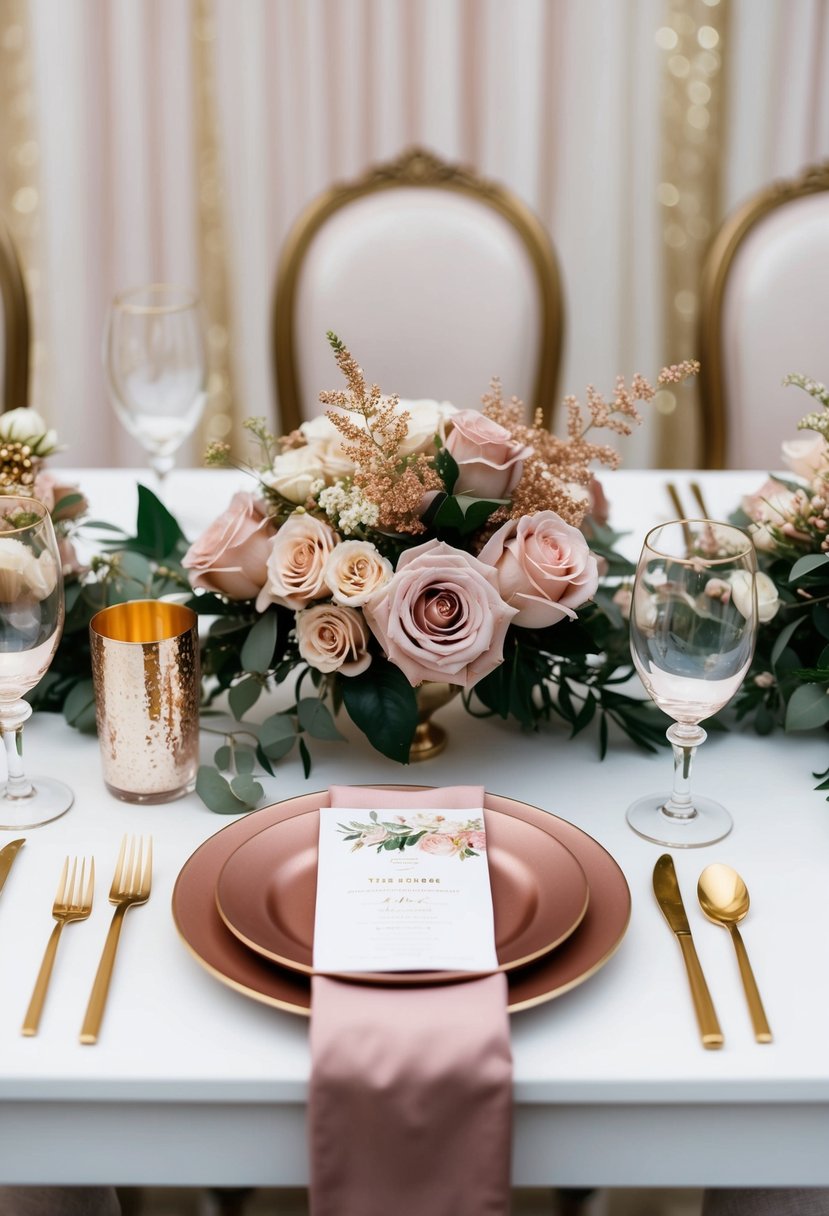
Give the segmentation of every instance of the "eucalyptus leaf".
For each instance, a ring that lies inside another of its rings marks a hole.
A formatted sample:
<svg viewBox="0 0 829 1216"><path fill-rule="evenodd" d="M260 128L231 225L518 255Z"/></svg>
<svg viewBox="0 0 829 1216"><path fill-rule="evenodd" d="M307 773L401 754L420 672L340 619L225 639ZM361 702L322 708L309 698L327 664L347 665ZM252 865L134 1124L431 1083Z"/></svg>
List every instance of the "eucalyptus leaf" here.
<svg viewBox="0 0 829 1216"><path fill-rule="evenodd" d="M231 779L230 787L234 795L251 807L256 805L263 795L263 787L248 773L240 773Z"/></svg>
<svg viewBox="0 0 829 1216"><path fill-rule="evenodd" d="M297 714L300 727L308 733L311 737L323 740L341 740L345 738L337 728L330 710L322 699L309 697L301 699L297 705Z"/></svg>
<svg viewBox="0 0 829 1216"><path fill-rule="evenodd" d="M256 679L251 677L241 681L230 688L228 695L228 702L232 713L237 720L241 720L245 714L258 700L262 691L262 683Z"/></svg>
<svg viewBox="0 0 829 1216"><path fill-rule="evenodd" d="M229 815L239 814L251 809L248 803L234 794L229 783L216 769L202 764L198 770L196 782L196 792L207 807L215 813Z"/></svg>
<svg viewBox="0 0 829 1216"><path fill-rule="evenodd" d="M771 653L771 664L775 668L793 634L801 623L801 618L789 622L780 632L775 640Z"/></svg>
<svg viewBox="0 0 829 1216"><path fill-rule="evenodd" d="M786 710L785 729L789 731L809 730L829 723L829 694L824 686L815 684L804 684L796 688L789 699Z"/></svg>
<svg viewBox="0 0 829 1216"><path fill-rule="evenodd" d="M63 716L70 725L85 733L94 732L95 726L95 697L92 679L85 679L77 682L69 692L63 704Z"/></svg>
<svg viewBox="0 0 829 1216"><path fill-rule="evenodd" d="M214 754L214 763L219 770L227 771L230 770L232 761L232 750L229 745L225 744L218 748Z"/></svg>
<svg viewBox="0 0 829 1216"><path fill-rule="evenodd" d="M813 572L829 564L829 554L808 554L799 559L792 567L789 573L789 581L794 582Z"/></svg>
<svg viewBox="0 0 829 1216"><path fill-rule="evenodd" d="M307 779L310 774L312 766L312 761L310 753L304 739L300 735L299 740L299 751L302 762L304 774Z"/></svg>
<svg viewBox="0 0 829 1216"><path fill-rule="evenodd" d="M277 636L277 617L275 612L268 610L253 625L242 647L240 658L244 670L263 674L269 670L273 659Z"/></svg>

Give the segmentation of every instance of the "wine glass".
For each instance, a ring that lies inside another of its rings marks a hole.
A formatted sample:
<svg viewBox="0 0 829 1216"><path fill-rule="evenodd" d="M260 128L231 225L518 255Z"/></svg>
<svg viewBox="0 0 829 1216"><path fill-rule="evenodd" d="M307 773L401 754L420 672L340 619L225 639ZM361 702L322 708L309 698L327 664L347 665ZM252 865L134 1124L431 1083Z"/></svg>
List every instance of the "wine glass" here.
<svg viewBox="0 0 829 1216"><path fill-rule="evenodd" d="M7 760L8 780L0 795L0 829L16 830L38 826L62 816L72 805L74 795L69 787L53 778L35 777L32 781L25 775L22 756L22 730L33 709L22 697L45 675L60 641L64 618L64 598L60 556L51 518L45 506L29 496L0 496L0 728Z"/></svg>
<svg viewBox="0 0 829 1216"><path fill-rule="evenodd" d="M170 284L158 283L125 292L115 298L109 310L102 352L114 407L120 420L147 452L161 496L166 476L175 465L175 453L199 422L205 404L207 367L205 343L198 299L190 290Z"/></svg>
<svg viewBox="0 0 829 1216"><path fill-rule="evenodd" d="M712 843L726 836L733 826L730 815L718 802L691 794L690 775L695 750L708 737L700 722L722 709L737 691L751 663L757 632L756 555L752 541L738 528L708 520L680 520L657 526L646 536L635 575L630 620L630 643L633 662L648 693L658 706L675 721L666 731L674 753L673 792L644 797L631 804L626 816L631 827L644 838L673 847L693 847Z"/></svg>

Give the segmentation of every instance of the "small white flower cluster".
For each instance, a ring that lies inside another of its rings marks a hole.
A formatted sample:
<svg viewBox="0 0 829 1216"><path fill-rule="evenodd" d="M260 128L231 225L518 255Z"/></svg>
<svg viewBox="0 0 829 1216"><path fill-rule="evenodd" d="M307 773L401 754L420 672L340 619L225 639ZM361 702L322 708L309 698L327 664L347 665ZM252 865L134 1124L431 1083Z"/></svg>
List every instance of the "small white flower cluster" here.
<svg viewBox="0 0 829 1216"><path fill-rule="evenodd" d="M317 500L319 505L344 535L350 535L358 531L361 527L370 528L376 526L379 518L379 506L367 499L360 488L354 484L347 488L339 482L321 490Z"/></svg>

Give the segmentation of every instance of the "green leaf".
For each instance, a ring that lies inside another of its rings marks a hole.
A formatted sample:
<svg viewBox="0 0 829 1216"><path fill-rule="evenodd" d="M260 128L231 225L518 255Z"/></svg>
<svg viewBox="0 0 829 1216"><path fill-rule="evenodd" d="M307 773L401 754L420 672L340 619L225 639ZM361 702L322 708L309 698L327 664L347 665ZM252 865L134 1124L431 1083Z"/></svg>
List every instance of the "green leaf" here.
<svg viewBox="0 0 829 1216"><path fill-rule="evenodd" d="M822 567L829 564L829 555L825 554L808 554L796 561L789 573L789 582L794 582Z"/></svg>
<svg viewBox="0 0 829 1216"><path fill-rule="evenodd" d="M186 544L186 539L176 519L152 491L144 485L138 485L138 507L136 529L136 539L142 550L157 561L163 561L173 555Z"/></svg>
<svg viewBox="0 0 829 1216"><path fill-rule="evenodd" d="M268 610L253 625L242 647L240 658L243 668L247 671L264 673L269 670L274 653L277 637L277 629L278 625L276 613Z"/></svg>
<svg viewBox="0 0 829 1216"><path fill-rule="evenodd" d="M232 750L230 746L225 744L219 747L214 754L214 764L218 770L229 771L231 767L232 757Z"/></svg>
<svg viewBox="0 0 829 1216"><path fill-rule="evenodd" d="M775 667L794 632L801 623L802 617L790 622L780 631L775 640L771 653L771 665Z"/></svg>
<svg viewBox="0 0 829 1216"><path fill-rule="evenodd" d="M401 671L385 660L376 657L367 671L343 682L343 699L346 710L352 720L378 751L395 761L407 763L418 720L418 711L415 691Z"/></svg>
<svg viewBox="0 0 829 1216"><path fill-rule="evenodd" d="M299 736L299 750L303 766L304 774L306 780L310 774L312 766L311 756L304 739Z"/></svg>
<svg viewBox="0 0 829 1216"><path fill-rule="evenodd" d="M85 497L77 491L66 495L55 503L50 513L54 519L61 513L83 502Z"/></svg>
<svg viewBox="0 0 829 1216"><path fill-rule="evenodd" d="M198 768L196 783L196 792L207 807L214 813L232 815L242 813L250 809L248 804L234 794L228 781L215 769L209 766L203 765Z"/></svg>
<svg viewBox="0 0 829 1216"><path fill-rule="evenodd" d="M320 698L309 697L300 699L297 706L297 714L300 727L308 733L311 737L324 740L342 740L345 736L337 729L332 715L328 707Z"/></svg>
<svg viewBox="0 0 829 1216"><path fill-rule="evenodd" d="M228 700L231 711L237 720L241 720L249 709L256 703L262 691L262 685L260 681L254 678L247 678L232 686L228 694Z"/></svg>
<svg viewBox="0 0 829 1216"><path fill-rule="evenodd" d="M258 732L260 748L270 760L277 761L289 753L296 741L297 737L296 725L290 716L283 714L276 714L265 720L260 727Z"/></svg>
<svg viewBox="0 0 829 1216"><path fill-rule="evenodd" d="M459 474L459 467L453 456L441 445L435 458L435 468L442 480L447 493L451 495Z"/></svg>
<svg viewBox="0 0 829 1216"><path fill-rule="evenodd" d="M829 721L829 695L825 687L815 684L806 684L797 687L789 699L786 712L785 729L789 731L806 730L821 726Z"/></svg>
<svg viewBox="0 0 829 1216"><path fill-rule="evenodd" d="M147 557L140 553L129 551L122 551L117 558L117 569L119 575L133 580L143 586L149 582L152 577L152 567Z"/></svg>
<svg viewBox="0 0 829 1216"><path fill-rule="evenodd" d="M67 722L76 729L84 733L95 733L95 699L93 683L91 679L84 679L75 684L68 694L63 705L63 713Z"/></svg>
<svg viewBox="0 0 829 1216"><path fill-rule="evenodd" d="M263 796L263 787L248 773L240 773L231 779L230 788L235 796L253 808Z"/></svg>
<svg viewBox="0 0 829 1216"><path fill-rule="evenodd" d="M244 745L237 745L234 750L234 762L236 770L238 774L248 774L252 773L256 762L256 757L253 749Z"/></svg>

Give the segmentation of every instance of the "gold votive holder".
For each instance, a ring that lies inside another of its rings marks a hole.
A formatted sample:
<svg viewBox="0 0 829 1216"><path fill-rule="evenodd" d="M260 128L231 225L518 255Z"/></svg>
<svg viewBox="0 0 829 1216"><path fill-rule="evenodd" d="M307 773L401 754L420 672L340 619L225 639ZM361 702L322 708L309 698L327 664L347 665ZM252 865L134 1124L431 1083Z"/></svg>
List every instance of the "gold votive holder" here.
<svg viewBox="0 0 829 1216"><path fill-rule="evenodd" d="M90 621L90 638L97 725L104 781L109 791L120 800L141 803L163 803L180 797L194 789L198 765L200 685L198 619L193 610L176 603L152 600L136 600L102 609Z"/></svg>

